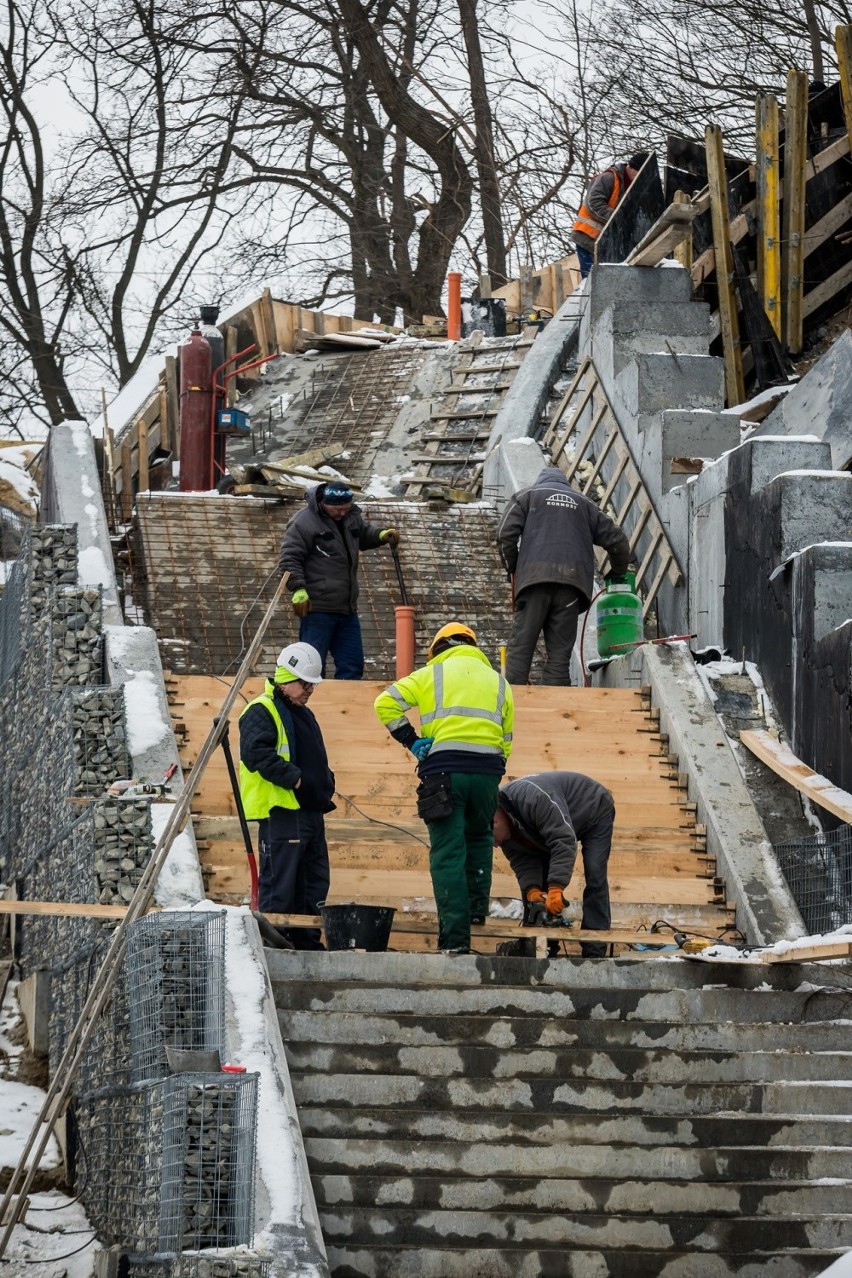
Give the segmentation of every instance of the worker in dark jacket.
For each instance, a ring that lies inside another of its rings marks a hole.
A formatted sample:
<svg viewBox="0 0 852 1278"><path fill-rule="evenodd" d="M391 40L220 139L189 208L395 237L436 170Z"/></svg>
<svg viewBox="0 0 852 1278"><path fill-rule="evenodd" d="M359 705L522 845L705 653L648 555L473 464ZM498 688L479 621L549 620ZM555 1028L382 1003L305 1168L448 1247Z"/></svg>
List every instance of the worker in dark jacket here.
<svg viewBox="0 0 852 1278"><path fill-rule="evenodd" d="M533 485L515 494L506 507L497 535L500 552L510 576L514 578L515 613L507 654L506 676L511 684L528 683L530 668L539 634L543 632L547 659L542 681L546 685L569 685L571 655L576 638L579 615L589 608L594 591L595 545L607 550L610 560L610 580L618 580L626 572L632 554L624 531L594 503L575 490L558 467L543 468Z"/></svg>
<svg viewBox="0 0 852 1278"><path fill-rule="evenodd" d="M308 644L300 642L286 646L279 655L273 678L266 681L265 691L246 706L240 717L240 793L247 820L259 820L259 907L262 912L316 914L319 903L325 900L331 881L323 815L333 809L334 775L330 769L321 730L307 703L321 677L321 655ZM296 949L322 949L319 932L311 929L280 929Z"/></svg>
<svg viewBox="0 0 852 1278"><path fill-rule="evenodd" d="M578 840L581 844L585 882L583 896L582 929L610 930L611 916L607 870L615 816L613 796L602 784L578 772L556 771L522 777L501 787L493 823L494 841L503 850L517 878L524 904L524 920L529 926L545 923L548 917L561 915L576 861ZM606 950L605 944L583 943L580 948L585 957L604 957Z"/></svg>
<svg viewBox="0 0 852 1278"><path fill-rule="evenodd" d="M320 653L324 677L327 654L332 653L336 679L362 679L364 670L364 653L357 607L359 589L357 575L360 551L399 542L399 535L394 528L377 529L365 519L348 486L340 482L325 482L308 492L306 507L292 518L286 528L279 559L279 572L290 572L289 586L294 611L300 619L299 640L313 646Z"/></svg>
<svg viewBox="0 0 852 1278"><path fill-rule="evenodd" d="M582 278L587 276L593 264L596 241L612 213L648 158L648 152L637 152L625 163L612 165L594 176L591 180L573 228L573 236Z"/></svg>

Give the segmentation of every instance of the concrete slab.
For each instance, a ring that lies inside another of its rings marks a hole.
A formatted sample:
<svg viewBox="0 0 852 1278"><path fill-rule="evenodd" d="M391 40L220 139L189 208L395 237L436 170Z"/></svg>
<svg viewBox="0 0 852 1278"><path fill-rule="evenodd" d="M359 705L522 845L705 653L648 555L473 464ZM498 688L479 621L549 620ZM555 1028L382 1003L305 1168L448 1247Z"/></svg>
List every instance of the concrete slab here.
<svg viewBox="0 0 852 1278"><path fill-rule="evenodd" d="M616 378L615 387L609 388L614 408L617 400L632 414L657 413L679 407L694 409L699 408L718 410L724 402L724 365L721 359L705 355L675 354L648 354L638 353Z"/></svg>
<svg viewBox="0 0 852 1278"><path fill-rule="evenodd" d="M793 473L782 474L772 479L765 489L765 499L771 509L779 512L780 538L779 563L816 542L827 540L852 542L852 474L828 472L817 473L797 471Z"/></svg>
<svg viewBox="0 0 852 1278"><path fill-rule="evenodd" d="M755 435L812 434L827 442L831 450L831 465L836 469L845 469L852 464L852 363L852 331L846 329L812 368L807 372L798 385L790 390L782 402L756 430Z"/></svg>
<svg viewBox="0 0 852 1278"><path fill-rule="evenodd" d="M852 619L852 541L840 543L826 543L808 546L797 559L794 565L793 588L794 607L796 607L798 570L805 569L807 562L811 564L814 578L813 601L813 610L810 615L811 637L816 643Z"/></svg>

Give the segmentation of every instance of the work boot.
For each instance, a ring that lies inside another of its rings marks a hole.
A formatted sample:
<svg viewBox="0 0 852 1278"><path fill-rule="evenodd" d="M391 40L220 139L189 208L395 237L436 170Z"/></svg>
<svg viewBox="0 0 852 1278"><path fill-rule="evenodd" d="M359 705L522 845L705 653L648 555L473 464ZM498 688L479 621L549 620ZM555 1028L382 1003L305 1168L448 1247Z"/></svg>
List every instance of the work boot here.
<svg viewBox="0 0 852 1278"><path fill-rule="evenodd" d="M450 947L446 948L442 948L440 952L442 955L454 957L467 955L472 952L469 947Z"/></svg>
<svg viewBox="0 0 852 1278"><path fill-rule="evenodd" d="M486 921L486 916L482 914L478 914L476 915L472 915L469 922L473 925L484 925Z"/></svg>

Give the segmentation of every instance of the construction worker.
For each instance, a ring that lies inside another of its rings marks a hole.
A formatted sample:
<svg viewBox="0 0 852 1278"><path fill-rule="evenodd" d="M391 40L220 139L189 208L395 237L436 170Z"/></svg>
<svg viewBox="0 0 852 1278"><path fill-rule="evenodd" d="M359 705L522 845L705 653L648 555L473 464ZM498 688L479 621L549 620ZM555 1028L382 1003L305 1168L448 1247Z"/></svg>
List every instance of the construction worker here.
<svg viewBox="0 0 852 1278"><path fill-rule="evenodd" d="M279 559L279 573L289 572L293 611L299 619L299 639L317 649L321 656L323 677L329 651L334 661L336 679L362 679L364 671L364 654L357 604L359 590L357 576L360 551L400 542L395 528L377 529L365 519L359 506L353 503L352 490L344 482L330 481L315 486L306 496L307 506L292 518L286 528Z"/></svg>
<svg viewBox="0 0 852 1278"><path fill-rule="evenodd" d="M497 533L498 546L509 575L514 581L514 608L513 625L507 650L506 675L511 684L527 683L539 634L543 632L547 658L542 680L547 685L570 686L570 665L580 614L588 610L594 593L595 545L607 550L610 560L609 582L623 579L631 558L630 544L624 531L596 505L573 488L559 467L545 467L531 486L516 493L507 505Z"/></svg>
<svg viewBox="0 0 852 1278"><path fill-rule="evenodd" d="M492 825L500 780L511 750L514 711L511 689L477 646L475 633L465 625L454 621L439 629L429 649L427 665L396 681L375 700L375 711L392 736L415 755L419 778L418 813L428 826L430 842L430 871L438 914L438 944L443 953L453 955L470 953L470 923L483 923L489 909L493 854ZM411 709L418 709L422 736L418 736L406 716Z"/></svg>
<svg viewBox="0 0 852 1278"><path fill-rule="evenodd" d="M334 773L330 770L320 726L306 703L321 680L321 659L317 649L300 641L285 647L279 654L273 677L266 680L264 692L247 705L240 716L240 792L246 819L259 821L259 907L262 912L315 914L328 893L331 879L323 815L333 809ZM284 936L296 949L323 949L318 929L281 929Z"/></svg>
<svg viewBox="0 0 852 1278"><path fill-rule="evenodd" d="M578 838L581 844L585 882L583 896L582 929L610 930L611 916L607 871L615 816L613 796L602 784L578 772L555 771L521 777L500 788L493 824L494 843L502 848L517 878L524 904L524 923L531 926L542 925L561 916L576 860ZM607 950L605 944L581 943L581 951L585 957L604 957Z"/></svg>
<svg viewBox="0 0 852 1278"><path fill-rule="evenodd" d="M648 158L649 152L637 152L625 163L612 165L594 176L590 182L573 228L573 238L579 262L581 279L588 275L594 260L595 242L624 194Z"/></svg>

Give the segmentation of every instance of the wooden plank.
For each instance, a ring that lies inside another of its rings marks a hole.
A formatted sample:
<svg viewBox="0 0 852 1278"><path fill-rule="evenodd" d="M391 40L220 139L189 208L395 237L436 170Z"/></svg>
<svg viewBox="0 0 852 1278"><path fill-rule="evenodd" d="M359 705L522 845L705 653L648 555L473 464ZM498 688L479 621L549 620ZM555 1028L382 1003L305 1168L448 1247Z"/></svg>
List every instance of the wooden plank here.
<svg viewBox="0 0 852 1278"><path fill-rule="evenodd" d="M852 151L852 26L845 24L839 24L835 30L835 46L836 50L843 108L847 134L847 141Z"/></svg>
<svg viewBox="0 0 852 1278"><path fill-rule="evenodd" d="M711 200L711 213L719 303L719 308L725 368L726 395L728 406L743 402L745 398L744 378L738 319L734 287L734 273L728 211L728 191L724 160L722 131L718 126L712 125L705 128L705 143Z"/></svg>
<svg viewBox="0 0 852 1278"><path fill-rule="evenodd" d="M692 223L696 214L690 202L674 201L662 214L626 259L627 264L638 266L653 267L665 258L680 244L691 236Z"/></svg>
<svg viewBox="0 0 852 1278"><path fill-rule="evenodd" d="M758 227L757 231L758 267L757 292L764 310L777 336L781 337L780 272L781 255L780 234L779 126L778 100L773 94L760 93L756 103L756 154Z"/></svg>
<svg viewBox="0 0 852 1278"><path fill-rule="evenodd" d="M805 236L807 139L807 74L791 68L787 75L783 196L783 225L782 282L783 298L782 326L783 341L790 354L799 354L803 348L804 250Z"/></svg>
<svg viewBox="0 0 852 1278"><path fill-rule="evenodd" d="M797 963L822 960L848 958L852 957L852 940L831 942L827 941L808 945L794 946L788 950L781 953L770 951L763 952L760 956L761 962L766 964Z"/></svg>
<svg viewBox="0 0 852 1278"><path fill-rule="evenodd" d="M149 491L148 425L144 417L138 421L138 491Z"/></svg>
<svg viewBox="0 0 852 1278"><path fill-rule="evenodd" d="M674 258L683 267L691 271L693 260L693 247L692 226L690 222L689 234L682 239L673 249ZM698 215L699 210L697 204L694 204L687 192L679 190L674 193L674 201L679 204L690 204L694 210L694 216Z"/></svg>
<svg viewBox="0 0 852 1278"><path fill-rule="evenodd" d="M852 279L852 262L847 262L827 279L805 295L802 305L802 317L808 317L824 304L839 293L847 288Z"/></svg>
<svg viewBox="0 0 852 1278"><path fill-rule="evenodd" d="M748 730L739 734L742 744L797 790L805 795L813 802L831 812L844 822L852 823L852 794L836 786L825 777L817 773L801 760L787 747L763 730Z"/></svg>

